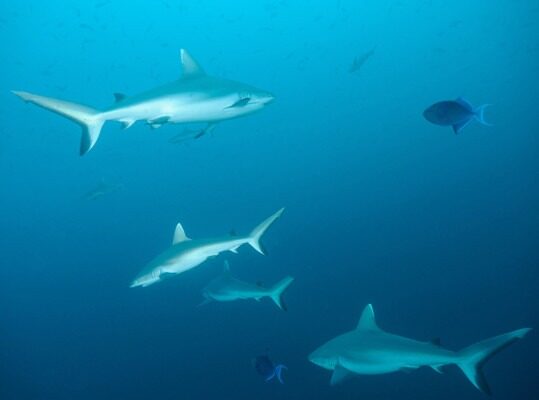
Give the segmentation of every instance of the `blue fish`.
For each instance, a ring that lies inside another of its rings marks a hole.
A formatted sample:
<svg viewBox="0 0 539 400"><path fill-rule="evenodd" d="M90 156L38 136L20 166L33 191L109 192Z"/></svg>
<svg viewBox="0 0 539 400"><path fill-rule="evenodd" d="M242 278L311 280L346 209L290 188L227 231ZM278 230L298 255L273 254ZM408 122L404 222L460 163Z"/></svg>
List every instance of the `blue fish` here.
<svg viewBox="0 0 539 400"><path fill-rule="evenodd" d="M459 98L454 101L442 101L434 104L426 109L423 114L425 119L434 124L444 126L452 126L454 133L457 134L473 120L476 120L483 125L488 126L492 125L485 121L484 116L484 110L491 104L487 104L474 108L469 102L462 98Z"/></svg>
<svg viewBox="0 0 539 400"><path fill-rule="evenodd" d="M278 380L282 385L284 382L282 376L282 369L289 369L283 364L274 365L270 358L266 355L262 355L257 357L253 360L253 364L258 374L262 376L266 382L270 381L276 376Z"/></svg>

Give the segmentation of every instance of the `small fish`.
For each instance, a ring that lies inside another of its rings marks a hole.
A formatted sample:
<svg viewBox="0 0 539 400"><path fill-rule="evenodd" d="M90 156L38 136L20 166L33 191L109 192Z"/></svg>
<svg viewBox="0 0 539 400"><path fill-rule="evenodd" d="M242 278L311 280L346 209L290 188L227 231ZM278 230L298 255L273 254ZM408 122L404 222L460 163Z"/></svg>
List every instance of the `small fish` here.
<svg viewBox="0 0 539 400"><path fill-rule="evenodd" d="M279 364L275 366L271 360L267 355L262 355L256 357L253 361L254 367L258 374L262 376L266 382L272 380L275 376L281 384L285 384L282 378L282 369L288 369L285 365Z"/></svg>
<svg viewBox="0 0 539 400"><path fill-rule="evenodd" d="M352 64L349 69L350 74L351 73L355 73L359 71L363 66L369 58L370 58L374 55L376 47L375 47L371 49L371 50L360 55L355 57Z"/></svg>
<svg viewBox="0 0 539 400"><path fill-rule="evenodd" d="M484 116L484 110L491 104L485 104L475 108L467 101L461 97L453 101L443 101L433 104L424 111L423 115L426 120L434 124L444 126L452 126L454 133L457 134L472 121L476 120L483 125L488 126L492 125L485 121Z"/></svg>

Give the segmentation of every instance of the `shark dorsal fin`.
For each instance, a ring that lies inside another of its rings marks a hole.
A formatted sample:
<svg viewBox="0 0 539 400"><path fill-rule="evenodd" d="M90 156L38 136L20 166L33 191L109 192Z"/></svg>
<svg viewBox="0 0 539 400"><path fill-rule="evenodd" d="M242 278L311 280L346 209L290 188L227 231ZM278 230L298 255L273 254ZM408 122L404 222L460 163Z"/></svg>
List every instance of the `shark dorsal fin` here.
<svg viewBox="0 0 539 400"><path fill-rule="evenodd" d="M190 239L185 233L185 232L181 224L182 223L178 223L175 230L173 240L173 245Z"/></svg>
<svg viewBox="0 0 539 400"><path fill-rule="evenodd" d="M379 330L379 329L376 323L374 311L372 305L368 304L363 311L361 315L360 319L356 328L358 330Z"/></svg>
<svg viewBox="0 0 539 400"><path fill-rule="evenodd" d="M121 93L113 93L114 99L115 97L115 102L119 102L123 100L127 97L125 94Z"/></svg>
<svg viewBox="0 0 539 400"><path fill-rule="evenodd" d="M180 49L180 59L182 67L183 78L188 78L205 75L205 71L203 69L191 56L185 49Z"/></svg>

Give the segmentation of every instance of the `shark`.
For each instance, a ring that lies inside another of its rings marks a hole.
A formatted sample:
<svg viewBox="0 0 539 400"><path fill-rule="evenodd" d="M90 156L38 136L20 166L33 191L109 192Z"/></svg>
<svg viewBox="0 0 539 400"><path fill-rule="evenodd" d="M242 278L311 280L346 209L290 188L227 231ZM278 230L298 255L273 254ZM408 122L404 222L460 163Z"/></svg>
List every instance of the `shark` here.
<svg viewBox="0 0 539 400"><path fill-rule="evenodd" d="M11 91L25 101L36 105L65 117L81 126L82 134L80 145L80 155L84 155L95 146L103 126L108 120L122 123L125 130L138 121L144 121L153 128L158 128L166 124L185 123L206 123L207 127L199 132L198 137L211 130L216 123L250 114L261 109L275 99L270 92L242 83L208 75L200 65L185 49L180 49L180 59L183 73L178 80L132 96L127 96L121 93L114 93L115 103L102 111L80 104L38 95L23 91Z"/></svg>
<svg viewBox="0 0 539 400"><path fill-rule="evenodd" d="M412 370L425 366L442 374L442 367L453 364L459 367L465 375L476 388L487 394L492 394L481 367L495 354L526 335L532 328L526 328L520 329L484 340L458 351L453 351L442 347L438 340L431 342L424 342L411 339L386 332L379 328L376 322L373 306L369 303L363 311L356 329L336 337L321 346L308 356L309 361L323 368L333 371L331 379L331 385L339 383L353 375L370 375Z"/></svg>
<svg viewBox="0 0 539 400"><path fill-rule="evenodd" d="M202 291L205 300L201 304L206 304L212 301L226 302L244 299L253 299L259 302L263 297L268 297L282 310L286 311L286 306L282 298L282 294L289 286L293 282L294 278L288 276L284 278L271 287L267 288L259 284L253 284L241 281L231 276L229 262L225 260L222 274L210 282Z"/></svg>
<svg viewBox="0 0 539 400"><path fill-rule="evenodd" d="M243 244L248 244L261 254L267 254L260 241L262 236L271 225L280 217L285 208L282 208L266 219L253 229L248 235L240 236L231 235L224 237L209 239L192 239L187 236L184 229L180 223L177 224L171 246L152 260L139 274L132 282L130 287L146 287L162 281L167 278L180 274L198 266L208 259L216 256L223 252L229 251L235 253Z"/></svg>
<svg viewBox="0 0 539 400"><path fill-rule="evenodd" d="M98 185L83 195L82 198L86 200L95 200L110 193L116 192L124 187L121 183L108 183L102 178Z"/></svg>

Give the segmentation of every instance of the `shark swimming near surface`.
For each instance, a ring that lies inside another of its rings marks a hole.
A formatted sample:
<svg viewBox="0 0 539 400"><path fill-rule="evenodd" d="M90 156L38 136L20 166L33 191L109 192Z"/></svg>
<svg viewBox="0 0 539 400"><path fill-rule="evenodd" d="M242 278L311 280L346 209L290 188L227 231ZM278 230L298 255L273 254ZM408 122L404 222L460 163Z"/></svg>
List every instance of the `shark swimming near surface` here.
<svg viewBox="0 0 539 400"><path fill-rule="evenodd" d="M294 280L292 277L286 277L271 287L267 288L259 284L252 284L238 280L231 275L228 261L225 261L223 273L218 277L213 280L203 289L202 293L205 299L201 304L205 304L212 301L217 301L224 302L245 299L252 299L259 301L265 297L270 297L279 308L286 311L286 306L282 298L282 294Z"/></svg>
<svg viewBox="0 0 539 400"><path fill-rule="evenodd" d="M183 48L180 52L180 57L183 73L180 79L137 95L129 96L119 93L114 93L116 103L102 111L78 104L62 100L42 96L22 91L11 91L24 100L61 115L79 124L82 128L82 136L80 146L80 155L86 154L97 142L105 121L114 121L122 123L125 129L131 127L136 121L144 121L154 129L170 123L207 123L208 127L200 131L199 137L210 130L218 122L250 114L261 109L274 99L273 95L266 91L241 83L207 75L204 70Z"/></svg>
<svg viewBox="0 0 539 400"><path fill-rule="evenodd" d="M159 255L147 265L139 275L131 283L130 287L146 287L161 281L166 278L180 274L201 264L209 258L216 256L223 252L229 251L236 253L239 247L245 244L248 244L261 254L266 254L260 241L261 237L272 224L276 220L280 217L285 208L282 208L257 226L247 236L230 236L213 239L191 239L186 235L182 225L178 223L175 230L172 246Z"/></svg>
<svg viewBox="0 0 539 400"><path fill-rule="evenodd" d="M377 326L372 305L368 304L365 308L355 330L343 334L327 342L309 355L309 361L326 369L333 370L331 385L336 384L355 374L374 375L416 369L425 365L440 373L443 365L456 364L475 387L487 394L491 392L482 370L485 363L495 354L524 336L532 329L527 327L481 341L456 352L441 347L438 341L428 342L422 342L385 332Z"/></svg>

